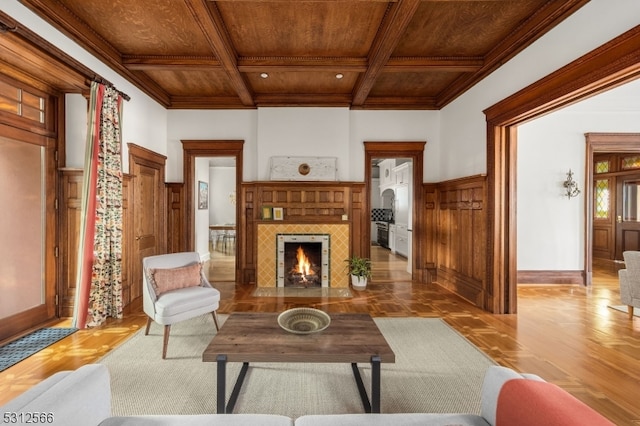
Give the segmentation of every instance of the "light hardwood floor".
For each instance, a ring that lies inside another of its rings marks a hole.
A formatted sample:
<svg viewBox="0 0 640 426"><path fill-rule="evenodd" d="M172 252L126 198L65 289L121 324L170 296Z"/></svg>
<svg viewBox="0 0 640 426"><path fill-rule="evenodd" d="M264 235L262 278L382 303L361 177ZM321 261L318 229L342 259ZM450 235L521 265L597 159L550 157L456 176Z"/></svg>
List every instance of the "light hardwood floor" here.
<svg viewBox="0 0 640 426"><path fill-rule="evenodd" d="M619 425L640 425L640 318L628 319L627 314L607 308L609 304L619 305L617 270L621 265L610 262L597 262L594 266L594 285L588 288L575 285L521 285L518 289L519 314L515 315L495 315L484 312L438 286L412 283L403 272L404 264L384 249L374 248L371 256L374 263L374 276L366 291L354 292L354 298L298 298L252 297L254 287L226 282L215 282L222 295L219 313L229 313L234 311L277 312L296 306L320 307L328 312L369 312L372 316L389 317L417 316L424 317L441 317L498 363L523 372L535 373L565 389ZM107 325L89 330L81 330L22 362L0 373L0 405L57 371L76 368L84 364L95 362L144 326L146 319L139 309L135 309L120 320L110 320ZM171 341L166 362L171 362ZM160 327L156 325L152 332L160 333ZM69 325L65 319L60 325Z"/></svg>

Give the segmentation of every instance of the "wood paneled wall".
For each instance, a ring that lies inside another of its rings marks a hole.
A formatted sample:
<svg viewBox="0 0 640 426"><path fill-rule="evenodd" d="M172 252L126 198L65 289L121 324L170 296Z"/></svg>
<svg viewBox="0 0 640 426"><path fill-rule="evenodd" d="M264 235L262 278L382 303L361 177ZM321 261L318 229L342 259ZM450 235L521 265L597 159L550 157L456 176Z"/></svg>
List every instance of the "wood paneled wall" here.
<svg viewBox="0 0 640 426"><path fill-rule="evenodd" d="M185 218L184 183L166 183L167 204L167 253L174 253L187 251L186 234L184 229L186 221Z"/></svg>
<svg viewBox="0 0 640 426"><path fill-rule="evenodd" d="M365 211L365 187L363 183L343 182L268 182L243 183L240 200L244 214L240 216L239 226L243 229L242 240L238 245L238 255L240 256L241 282L254 284L256 280L257 246L257 224L262 221L262 207L282 207L284 212L283 221L289 223L350 223L350 253L362 254L369 243L364 237L364 227L369 227L369 213Z"/></svg>
<svg viewBox="0 0 640 426"><path fill-rule="evenodd" d="M486 279L487 245L486 176L476 176L439 183L423 185L425 233L421 236L416 236L423 249L427 283L436 280L439 284L461 296L483 309L487 306L489 294Z"/></svg>
<svg viewBox="0 0 640 426"><path fill-rule="evenodd" d="M486 179L483 175L422 186L423 214L423 233L414 235L415 244L419 244L423 253L418 270L424 273L415 280L425 283L435 282L456 293L483 309L487 308L489 294L486 281L487 220L485 207ZM257 225L264 221L261 216L263 206L284 208L284 223L348 223L350 227L350 252L354 254L366 253L370 242L364 237L370 224L370 213L366 210L366 193L364 183L348 182L269 182L244 182L238 201L242 210L238 223L243 232L237 234L243 239L237 242L237 253L240 267L238 283L255 284L257 259ZM72 245L63 249L64 259L61 271L63 316L71 316L75 287L75 257L78 249L73 247L74 224L79 221L79 194L83 173L76 171L65 171L63 175L63 240ZM167 218L168 252L186 251L184 183L167 183ZM130 175L125 180L125 217L123 254L129 249L132 211L128 207ZM125 265L123 281L125 304L131 301L129 265Z"/></svg>

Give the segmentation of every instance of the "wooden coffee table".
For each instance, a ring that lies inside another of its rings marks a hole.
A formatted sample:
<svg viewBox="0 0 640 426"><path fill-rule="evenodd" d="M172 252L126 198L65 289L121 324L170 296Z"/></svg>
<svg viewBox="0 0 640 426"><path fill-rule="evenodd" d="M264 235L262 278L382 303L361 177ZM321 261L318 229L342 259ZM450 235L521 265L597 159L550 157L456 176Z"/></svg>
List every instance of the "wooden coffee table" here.
<svg viewBox="0 0 640 426"><path fill-rule="evenodd" d="M395 355L369 314L331 314L331 322L328 328L318 333L303 335L289 333L281 328L277 322L278 313L232 313L203 353L203 362L217 362L217 413L232 413L250 362L264 362L341 363L350 363L364 407L365 412L380 413L380 367L382 362L395 363ZM242 362L243 364L228 402L226 402L226 362ZM372 367L371 380L371 400L369 400L357 363L370 363Z"/></svg>

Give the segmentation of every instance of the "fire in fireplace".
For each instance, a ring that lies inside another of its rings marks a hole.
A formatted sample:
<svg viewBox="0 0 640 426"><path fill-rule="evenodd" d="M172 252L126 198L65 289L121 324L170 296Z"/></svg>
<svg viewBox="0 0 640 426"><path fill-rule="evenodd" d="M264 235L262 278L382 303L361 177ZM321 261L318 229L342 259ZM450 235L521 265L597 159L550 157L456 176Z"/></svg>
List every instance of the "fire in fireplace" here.
<svg viewBox="0 0 640 426"><path fill-rule="evenodd" d="M277 234L278 246L277 260L278 272L278 287L286 287L310 288L317 287L328 287L329 265L329 235Z"/></svg>
<svg viewBox="0 0 640 426"><path fill-rule="evenodd" d="M320 259L321 243L301 243L295 250L295 260L291 262L286 261L291 258L291 253L295 244L285 244L285 269L288 264L293 262L293 267L286 273L285 280L285 286L302 287L321 287L321 279L320 275L321 269Z"/></svg>

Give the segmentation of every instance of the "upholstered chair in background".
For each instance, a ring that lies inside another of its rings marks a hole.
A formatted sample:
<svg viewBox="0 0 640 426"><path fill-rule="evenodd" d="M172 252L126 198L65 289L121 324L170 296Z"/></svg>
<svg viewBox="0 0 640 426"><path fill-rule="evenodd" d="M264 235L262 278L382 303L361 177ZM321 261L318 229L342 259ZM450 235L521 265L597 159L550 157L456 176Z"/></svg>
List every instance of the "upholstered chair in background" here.
<svg viewBox="0 0 640 426"><path fill-rule="evenodd" d="M619 270L619 274L620 294L622 303L628 305L628 311L629 319L633 319L634 311L634 307L640 308L640 251L625 251L623 254L626 269Z"/></svg>
<svg viewBox="0 0 640 426"><path fill-rule="evenodd" d="M211 312L217 331L219 327L216 311L219 307L220 295L219 291L211 286L204 273L199 254L195 252L185 252L151 256L143 259L143 308L148 317L145 334L148 335L152 321L164 326L164 335L162 356L165 360L167 350L171 325L175 323L196 317Z"/></svg>

